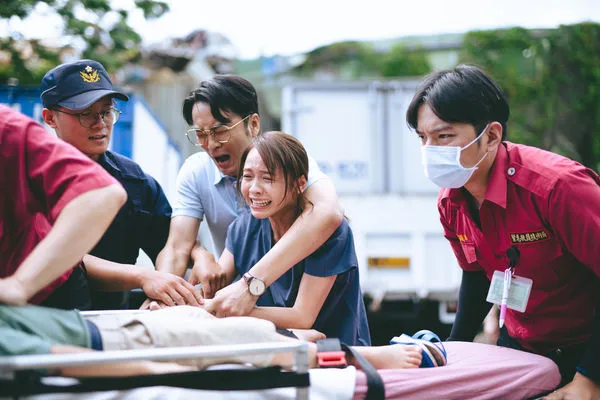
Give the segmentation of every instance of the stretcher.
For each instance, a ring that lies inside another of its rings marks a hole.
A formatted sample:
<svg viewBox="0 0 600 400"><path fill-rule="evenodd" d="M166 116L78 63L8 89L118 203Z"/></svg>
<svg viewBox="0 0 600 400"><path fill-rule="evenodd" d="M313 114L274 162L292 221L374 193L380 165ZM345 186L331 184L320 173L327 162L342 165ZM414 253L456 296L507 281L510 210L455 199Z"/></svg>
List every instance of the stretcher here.
<svg viewBox="0 0 600 400"><path fill-rule="evenodd" d="M256 345L206 346L179 348L37 356L24 356L0 358L0 377L12 376L20 384L31 385L35 376L19 375L21 371L62 366L85 365L143 359L166 360L204 356L228 355L241 352L249 354L265 351L297 351L295 368L291 373L300 377L301 381L287 381L288 377L280 369L266 370L267 381L290 387L268 389L253 387L242 388L240 383L257 383L251 370L244 369L236 375L225 375L229 370L211 370L215 374L208 377L209 382L219 375L225 384L219 391L192 389L184 373L159 379L153 375L153 387L137 388L136 377L121 379L121 387L110 387L114 382L100 379L91 380L91 384L107 386L97 388L98 392L87 390L84 398L81 393L69 393L70 388L61 392L58 386L69 387L83 381L89 384L90 380L54 379L55 392L60 392L59 398L48 394L25 397L34 400L75 399L83 398L87 400L108 399L219 399L230 400L245 399L327 399L364 400L367 389L366 379L363 373L351 367L344 369L311 370L307 376L306 346L302 344L262 343ZM448 365L436 368L378 370L384 382L387 399L419 399L430 398L483 400L488 399L527 399L536 398L554 389L560 381L560 375L554 363L547 358L515 350L474 343L449 342L445 344L448 354ZM0 384L0 398L10 395L6 381ZM198 379L191 374L193 385ZM204 389L217 389L210 386Z"/></svg>
<svg viewBox="0 0 600 400"><path fill-rule="evenodd" d="M302 342L264 343L255 344L179 347L34 356L0 357L0 397L30 394L32 400L76 399L83 398L91 400L167 398L196 399L324 399L363 400L367 392L367 380L363 372L350 367L343 369L309 369L307 346ZM442 367L432 368L379 370L387 399L419 399L430 398L483 400L488 399L524 399L535 398L554 389L560 381L558 369L552 361L544 357L516 350L477 343L445 342L448 364ZM75 379L41 377L33 371L51 368L116 363L137 360L165 360L221 357L225 359L232 355L264 354L270 352L293 352L295 362L287 371L277 367L238 369L232 370L231 366L214 370L146 377ZM83 316L93 320L95 315L145 313L139 310L117 311L85 312ZM61 393L53 398L51 392ZM42 390L43 385L54 387ZM274 386L264 385L264 381Z"/></svg>
<svg viewBox="0 0 600 400"><path fill-rule="evenodd" d="M149 386L173 386L194 389L225 390L252 390L285 387L295 387L295 399L308 399L309 371L307 344L300 341L296 343L271 343L200 346L135 350L91 352L68 354L34 355L0 357L0 398L38 395L52 393L88 393L100 390L123 390ZM124 378L90 378L78 379L62 380L57 384L41 375L38 371L69 367L82 367L96 365L115 364L139 360L164 361L189 360L204 357L212 359L227 358L233 355L240 356L284 352L291 352L294 356L294 364L291 370L283 370L278 367L256 368L248 369L232 368Z"/></svg>

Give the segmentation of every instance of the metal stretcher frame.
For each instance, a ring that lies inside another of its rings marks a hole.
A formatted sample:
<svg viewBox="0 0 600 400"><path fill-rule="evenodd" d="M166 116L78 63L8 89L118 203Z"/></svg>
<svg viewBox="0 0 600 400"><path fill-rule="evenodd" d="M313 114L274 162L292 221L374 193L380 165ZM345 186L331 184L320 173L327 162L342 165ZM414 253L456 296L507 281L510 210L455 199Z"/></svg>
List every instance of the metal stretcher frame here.
<svg viewBox="0 0 600 400"><path fill-rule="evenodd" d="M293 370L296 374L309 376L309 362L308 345L301 341L295 342L283 342L225 345L212 345L160 348L137 350L105 351L64 354L30 355L0 357L0 378L14 379L20 371L61 368L68 367L78 367L144 360L151 361L169 361L200 358L223 359L233 356L246 356L270 353L292 353L294 360ZM119 314L132 314L149 312L142 310L119 310L115 311L103 311L81 312L82 316L89 317L96 315ZM309 395L309 386L296 386L296 400L307 400Z"/></svg>
<svg viewBox="0 0 600 400"><path fill-rule="evenodd" d="M215 345L133 350L111 351L92 352L65 354L31 355L0 357L0 377L14 379L19 371L88 366L119 363L141 360L158 361L168 361L208 357L212 359L225 358L232 356L253 355L268 353L282 353L291 352L294 356L294 372L298 374L308 374L309 369L308 348L307 344L299 341L298 343L267 343L228 345ZM296 387L296 399L303 400L308 400L308 386L304 387Z"/></svg>
<svg viewBox="0 0 600 400"><path fill-rule="evenodd" d="M79 313L82 317L86 318L87 317L91 317L103 315L120 315L127 314L125 315L131 314L131 315L147 313L152 311L145 309L143 310L139 309L128 309L124 310L109 310L87 311L80 311Z"/></svg>

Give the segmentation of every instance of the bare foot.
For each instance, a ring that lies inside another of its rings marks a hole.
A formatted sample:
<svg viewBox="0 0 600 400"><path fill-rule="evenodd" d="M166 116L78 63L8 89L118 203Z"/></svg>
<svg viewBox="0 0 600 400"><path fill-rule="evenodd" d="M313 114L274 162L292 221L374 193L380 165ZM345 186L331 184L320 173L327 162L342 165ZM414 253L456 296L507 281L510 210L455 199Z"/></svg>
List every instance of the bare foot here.
<svg viewBox="0 0 600 400"><path fill-rule="evenodd" d="M354 347L377 369L392 369L417 368L421 365L422 357L421 348L416 345L410 345L397 344L393 345L370 347Z"/></svg>

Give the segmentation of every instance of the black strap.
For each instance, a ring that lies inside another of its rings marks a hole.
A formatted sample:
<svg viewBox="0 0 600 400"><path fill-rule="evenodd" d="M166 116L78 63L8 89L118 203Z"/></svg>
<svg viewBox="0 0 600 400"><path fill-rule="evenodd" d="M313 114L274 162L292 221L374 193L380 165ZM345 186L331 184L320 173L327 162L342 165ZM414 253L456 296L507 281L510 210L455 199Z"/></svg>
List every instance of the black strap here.
<svg viewBox="0 0 600 400"><path fill-rule="evenodd" d="M31 395L53 393L80 393L111 390L124 390L142 387L161 386L208 390L256 390L287 387L309 387L310 383L308 372L302 373L283 371L277 366L261 368L196 371L177 373L123 377L83 378L71 385L55 385L42 382L39 375L34 372L18 372L15 380L8 380L0 379L0 397Z"/></svg>
<svg viewBox="0 0 600 400"><path fill-rule="evenodd" d="M324 339L320 339L315 342L317 346L317 351L318 353L325 352L329 352L342 351L342 345L339 339L333 338L328 338Z"/></svg>
<svg viewBox="0 0 600 400"><path fill-rule="evenodd" d="M385 389L383 381L379 373L364 357L351 347L340 342L339 339L329 338L316 341L318 352L338 351L343 350L347 355L350 354L355 359L366 376L367 380L367 392L365 400L385 400Z"/></svg>
<svg viewBox="0 0 600 400"><path fill-rule="evenodd" d="M382 378L376 369L361 355L351 347L342 343L341 345L344 351L351 354L358 363L365 374L367 379L367 392L365 400L385 400L385 387Z"/></svg>

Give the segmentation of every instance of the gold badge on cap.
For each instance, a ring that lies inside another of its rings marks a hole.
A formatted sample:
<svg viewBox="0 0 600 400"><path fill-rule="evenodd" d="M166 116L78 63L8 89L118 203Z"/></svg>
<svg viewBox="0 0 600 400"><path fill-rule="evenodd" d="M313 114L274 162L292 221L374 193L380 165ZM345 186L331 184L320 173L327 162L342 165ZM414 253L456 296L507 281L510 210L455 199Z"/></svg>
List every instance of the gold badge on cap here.
<svg viewBox="0 0 600 400"><path fill-rule="evenodd" d="M80 71L80 75L85 83L94 83L99 81L100 77L98 71L93 69L91 66L86 66L84 70Z"/></svg>

